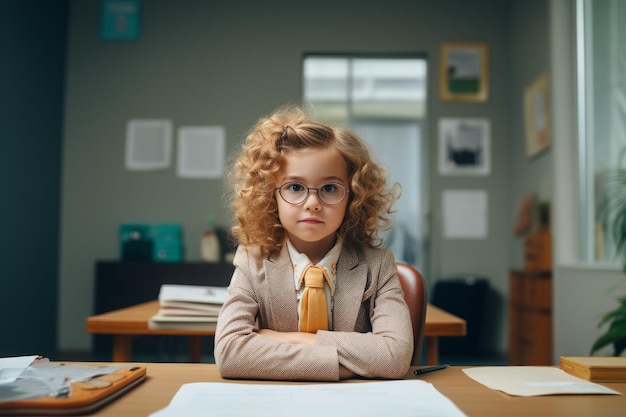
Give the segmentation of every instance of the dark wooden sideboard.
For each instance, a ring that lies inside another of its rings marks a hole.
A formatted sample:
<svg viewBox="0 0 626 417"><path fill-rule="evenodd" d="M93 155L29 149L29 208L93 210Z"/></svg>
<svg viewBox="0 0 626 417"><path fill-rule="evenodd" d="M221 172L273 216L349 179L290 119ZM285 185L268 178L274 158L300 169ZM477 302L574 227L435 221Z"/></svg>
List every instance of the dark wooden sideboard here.
<svg viewBox="0 0 626 417"><path fill-rule="evenodd" d="M94 308L93 314L98 314L157 299L162 284L185 284L215 286L228 286L234 271L233 263L179 262L123 261L97 261L95 265ZM133 350L141 352L154 353L161 341L155 341L154 337L138 337L133 342ZM94 335L93 352L100 357L111 353L111 337L104 335Z"/></svg>

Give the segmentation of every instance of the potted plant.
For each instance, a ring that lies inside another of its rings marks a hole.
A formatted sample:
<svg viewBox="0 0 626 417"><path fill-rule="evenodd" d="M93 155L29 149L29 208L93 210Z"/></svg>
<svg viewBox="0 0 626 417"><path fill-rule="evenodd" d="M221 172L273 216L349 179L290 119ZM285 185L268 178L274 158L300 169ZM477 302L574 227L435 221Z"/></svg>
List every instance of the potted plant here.
<svg viewBox="0 0 626 417"><path fill-rule="evenodd" d="M617 308L605 314L597 326L601 327L609 322L609 326L606 332L601 335L594 343L591 349L591 356L597 351L611 344L613 345L614 352L614 356L621 356L622 352L626 349L626 295L618 298L619 304Z"/></svg>
<svg viewBox="0 0 626 417"><path fill-rule="evenodd" d="M615 243L615 249L622 263L622 269L626 274L626 169L619 169L606 175L605 192L598 210L598 217L607 234L611 234ZM591 349L591 355L607 346L612 345L614 350L614 356L620 356L626 349L626 295L617 298L618 306L605 314L599 322L598 327L608 326L607 330L597 338Z"/></svg>

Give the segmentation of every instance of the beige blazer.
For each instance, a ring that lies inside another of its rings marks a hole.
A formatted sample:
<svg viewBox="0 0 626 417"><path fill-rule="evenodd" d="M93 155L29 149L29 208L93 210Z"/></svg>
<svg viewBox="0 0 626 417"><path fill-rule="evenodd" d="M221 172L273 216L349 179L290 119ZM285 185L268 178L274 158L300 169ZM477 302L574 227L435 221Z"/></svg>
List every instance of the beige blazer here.
<svg viewBox="0 0 626 417"><path fill-rule="evenodd" d="M397 275L397 268L392 252L382 249L365 248L357 251L344 243L337 265L337 278L334 297L333 331L318 331L314 344L290 344L269 339L254 332L255 327L287 332L298 331L297 301L292 267L286 244L279 254L269 259L262 259L256 248L239 247L234 259L235 271L228 289L229 295L220 313L215 338L215 360L222 376L226 378L333 381L339 379L339 366L342 365L357 375L375 378L400 378L408 371L413 351L413 335L409 313Z"/></svg>

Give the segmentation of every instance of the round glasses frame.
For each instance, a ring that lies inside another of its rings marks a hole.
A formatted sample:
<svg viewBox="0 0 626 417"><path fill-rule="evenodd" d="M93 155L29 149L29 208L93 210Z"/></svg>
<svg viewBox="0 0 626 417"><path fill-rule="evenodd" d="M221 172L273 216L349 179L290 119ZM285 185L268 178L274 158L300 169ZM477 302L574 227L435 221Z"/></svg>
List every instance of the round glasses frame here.
<svg viewBox="0 0 626 417"><path fill-rule="evenodd" d="M326 183L316 187L310 187L298 182L287 182L276 188L276 190L285 202L292 205L300 205L308 199L311 190L315 190L317 194L317 197L322 204L329 206L333 206L342 202L350 191L351 190L337 183ZM343 189L343 194L339 200L335 202L326 202L320 190L328 186L333 186L340 190ZM292 200L286 198L283 192L287 193L287 188L294 185L302 187L304 195L297 198L298 199ZM307 191L304 193L304 188Z"/></svg>

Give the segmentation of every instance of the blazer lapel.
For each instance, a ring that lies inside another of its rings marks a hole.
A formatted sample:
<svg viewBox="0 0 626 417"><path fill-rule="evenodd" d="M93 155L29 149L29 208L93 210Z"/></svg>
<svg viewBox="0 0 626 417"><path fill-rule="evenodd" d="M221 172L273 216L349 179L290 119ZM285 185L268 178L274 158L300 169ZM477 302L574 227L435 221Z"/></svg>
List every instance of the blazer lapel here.
<svg viewBox="0 0 626 417"><path fill-rule="evenodd" d="M350 247L344 247L340 255L337 265L337 278L334 299L334 312L333 319L335 331L351 331L355 329L355 325L361 305L366 286L368 270L366 263L359 263L359 257L355 250Z"/></svg>
<svg viewBox="0 0 626 417"><path fill-rule="evenodd" d="M294 280L294 273L287 247L288 246L284 245L280 253L264 262L266 285L266 296L270 303L270 312L269 316L273 321L272 325L275 330L280 331L298 331L298 325L297 302Z"/></svg>

